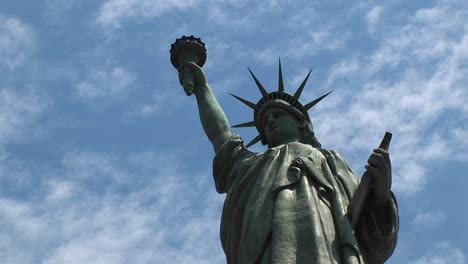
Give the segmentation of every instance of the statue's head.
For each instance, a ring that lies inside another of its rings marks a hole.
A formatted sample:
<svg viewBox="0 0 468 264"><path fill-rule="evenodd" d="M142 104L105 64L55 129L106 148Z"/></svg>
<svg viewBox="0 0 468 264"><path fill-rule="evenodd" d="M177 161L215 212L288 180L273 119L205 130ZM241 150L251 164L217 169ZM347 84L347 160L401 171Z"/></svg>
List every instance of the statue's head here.
<svg viewBox="0 0 468 264"><path fill-rule="evenodd" d="M319 148L320 146L314 135L312 124L308 121L282 107L270 107L262 114L261 121L262 129L260 133L264 138L270 148L283 144L291 142L299 142L312 145L313 146Z"/></svg>
<svg viewBox="0 0 468 264"><path fill-rule="evenodd" d="M305 105L303 105L299 102L299 98L306 83L310 75L311 70L293 96L284 91L283 81L281 67L281 63L279 63L279 71L278 90L274 92L268 93L266 91L253 73L249 70L256 83L258 88L262 94L262 98L256 104L234 95L233 96L254 110L254 121L249 122L237 125L232 127L244 127L255 126L260 134L247 145L248 147L260 141L264 145L268 144L269 148L293 141L298 141L309 144L315 147L320 147L319 143L315 138L311 121L307 111L330 93L328 93L320 97ZM270 128L268 121L272 122ZM274 122L275 116L277 120Z"/></svg>

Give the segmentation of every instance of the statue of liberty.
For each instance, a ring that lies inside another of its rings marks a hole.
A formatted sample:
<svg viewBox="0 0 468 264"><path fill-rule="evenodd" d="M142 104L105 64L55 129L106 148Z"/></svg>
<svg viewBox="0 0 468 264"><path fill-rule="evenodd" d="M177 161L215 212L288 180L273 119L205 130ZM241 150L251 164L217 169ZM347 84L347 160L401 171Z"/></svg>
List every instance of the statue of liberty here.
<svg viewBox="0 0 468 264"><path fill-rule="evenodd" d="M285 92L280 62L277 90L269 93L249 69L261 95L260 101L254 103L237 96L232 95L253 110L253 120L233 127L255 127L260 134L245 146L242 137L233 133L225 114L217 101L201 67L192 61L178 66L180 83L185 84L188 74L193 81L191 86L184 85L187 95L194 94L197 102L200 119L204 130L214 148L213 175L217 192L227 194L223 208L220 231L221 240L228 264L304 264L315 263L372 264L385 262L393 252L396 245L398 228L398 210L396 200L391 190L391 168L388 150L377 147L369 157L366 172L371 179L371 190L355 223L347 216L347 209L358 187L360 181L337 151L324 149L315 136L308 111L330 93L328 93L304 105L298 101L309 77L310 72L293 95ZM255 153L247 149L258 141L269 147L264 153Z"/></svg>

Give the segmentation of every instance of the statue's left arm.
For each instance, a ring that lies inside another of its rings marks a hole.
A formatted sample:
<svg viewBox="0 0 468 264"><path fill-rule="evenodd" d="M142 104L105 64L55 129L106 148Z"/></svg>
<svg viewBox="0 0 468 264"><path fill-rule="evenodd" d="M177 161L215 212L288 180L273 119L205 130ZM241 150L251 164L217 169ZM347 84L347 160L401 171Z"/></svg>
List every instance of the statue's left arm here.
<svg viewBox="0 0 468 264"><path fill-rule="evenodd" d="M370 165L374 167L378 166L379 170L367 169L372 179L383 176L374 182L372 181L373 188L367 200L364 201L364 206L356 225L353 227L350 219L348 222L350 230L354 228L354 235L358 243L359 250L366 263L374 264L383 262L390 257L396 245L397 239L397 234L399 225L398 208L396 200L390 189L391 178L390 161L388 154L381 154L379 149L376 154L371 154ZM349 166L343 157L335 150L325 150L321 150L325 156L332 172L340 184L342 192L343 201L347 200L349 202L355 193L359 184L359 180ZM388 188L383 196L376 199L376 187L383 188L384 185ZM369 171L380 172L374 175ZM383 171L388 174L384 175L379 171ZM345 207L349 204L345 202Z"/></svg>
<svg viewBox="0 0 468 264"><path fill-rule="evenodd" d="M399 226L398 206L395 197L391 191L392 174L391 173L391 164L388 151L378 148L371 155L366 166L366 170L372 176L371 185L371 190L363 212L356 227L359 243L364 255L367 259L367 263L382 263L392 254L397 242L397 234Z"/></svg>

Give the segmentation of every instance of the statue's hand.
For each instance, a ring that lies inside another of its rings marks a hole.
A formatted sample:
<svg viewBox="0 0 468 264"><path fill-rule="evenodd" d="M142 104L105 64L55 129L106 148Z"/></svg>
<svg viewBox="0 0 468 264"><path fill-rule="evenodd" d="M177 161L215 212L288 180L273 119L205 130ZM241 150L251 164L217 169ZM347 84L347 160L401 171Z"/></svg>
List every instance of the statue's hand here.
<svg viewBox="0 0 468 264"><path fill-rule="evenodd" d="M390 193L392 181L391 164L388 151L381 148L378 148L373 151L368 160L368 163L365 167L367 171L371 175L372 179L372 188L371 205L375 208L380 208L388 203L391 197Z"/></svg>
<svg viewBox="0 0 468 264"><path fill-rule="evenodd" d="M203 72L202 68L197 65L198 64L191 62L189 62L180 67L178 71L179 73L179 81L186 91L187 93L187 87L185 87L183 83L184 83L184 76L188 74L189 74L193 75L194 87L192 92L196 93L198 89L199 90L202 89L207 83L207 81L204 73Z"/></svg>

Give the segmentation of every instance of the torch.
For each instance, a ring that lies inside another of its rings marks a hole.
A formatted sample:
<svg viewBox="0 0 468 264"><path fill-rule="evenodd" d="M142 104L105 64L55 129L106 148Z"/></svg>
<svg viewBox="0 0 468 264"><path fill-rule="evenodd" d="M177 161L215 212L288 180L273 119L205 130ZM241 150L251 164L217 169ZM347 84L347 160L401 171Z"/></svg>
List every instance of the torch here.
<svg viewBox="0 0 468 264"><path fill-rule="evenodd" d="M189 62L193 62L202 67L206 61L206 50L205 45L200 38L197 38L192 35L190 36L183 36L175 41L171 46L170 53L171 54L170 59L172 64L178 71L182 71L182 85L188 97L193 93L195 87L193 72L192 70L186 67L183 67L183 65Z"/></svg>
<svg viewBox="0 0 468 264"><path fill-rule="evenodd" d="M371 185L371 181L372 179L370 174L366 171L363 175L359 184L348 206L347 211L348 216L353 227L356 226L361 215L364 207L367 202L367 199L370 191ZM392 136L391 132L386 132L379 146L381 148L388 151L389 146Z"/></svg>

